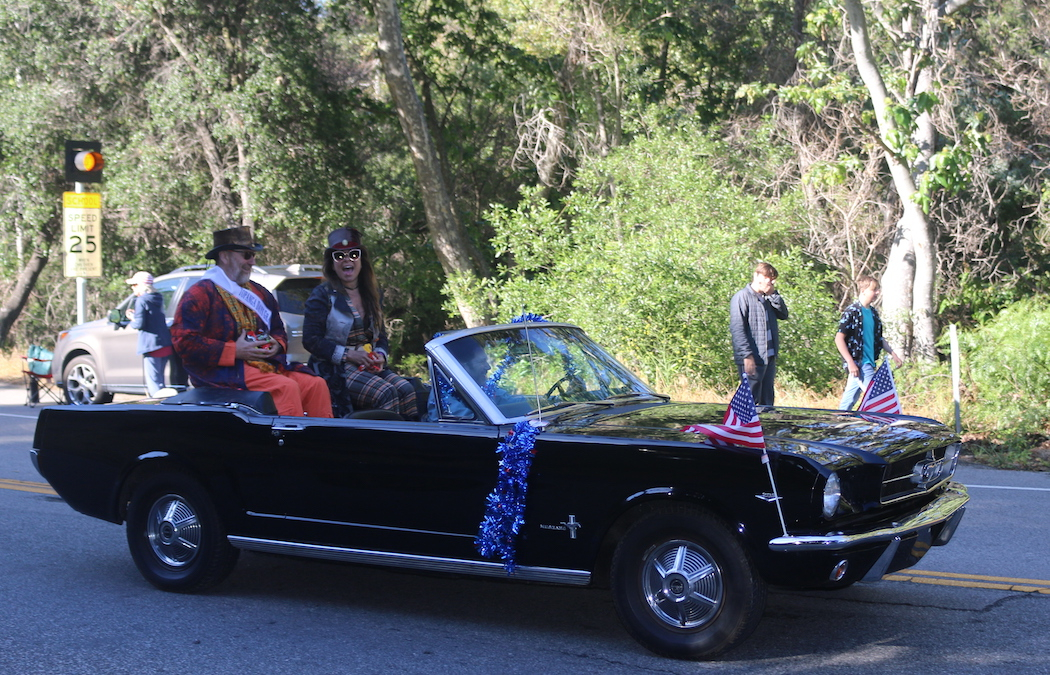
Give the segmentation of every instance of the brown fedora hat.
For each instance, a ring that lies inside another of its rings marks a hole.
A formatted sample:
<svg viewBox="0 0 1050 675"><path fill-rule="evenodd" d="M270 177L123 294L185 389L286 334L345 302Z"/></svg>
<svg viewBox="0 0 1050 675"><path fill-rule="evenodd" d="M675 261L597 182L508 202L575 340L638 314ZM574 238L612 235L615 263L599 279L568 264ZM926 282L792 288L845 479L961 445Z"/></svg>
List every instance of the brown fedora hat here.
<svg viewBox="0 0 1050 675"><path fill-rule="evenodd" d="M213 248L205 254L205 258L215 260L219 251L230 250L249 250L257 252L264 250L263 246L253 241L251 227L239 226L213 232Z"/></svg>

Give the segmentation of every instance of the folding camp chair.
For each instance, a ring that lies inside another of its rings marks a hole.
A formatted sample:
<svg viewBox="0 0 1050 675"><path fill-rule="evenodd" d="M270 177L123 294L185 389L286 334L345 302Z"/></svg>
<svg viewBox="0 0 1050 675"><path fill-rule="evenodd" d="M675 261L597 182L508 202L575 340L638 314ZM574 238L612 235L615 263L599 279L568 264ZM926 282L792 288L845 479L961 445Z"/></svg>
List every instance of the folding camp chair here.
<svg viewBox="0 0 1050 675"><path fill-rule="evenodd" d="M31 407L41 402L41 393L56 403L64 403L63 396L53 380L51 373L52 352L37 345L30 345L25 356L23 356L23 377L26 387L27 394L26 405Z"/></svg>

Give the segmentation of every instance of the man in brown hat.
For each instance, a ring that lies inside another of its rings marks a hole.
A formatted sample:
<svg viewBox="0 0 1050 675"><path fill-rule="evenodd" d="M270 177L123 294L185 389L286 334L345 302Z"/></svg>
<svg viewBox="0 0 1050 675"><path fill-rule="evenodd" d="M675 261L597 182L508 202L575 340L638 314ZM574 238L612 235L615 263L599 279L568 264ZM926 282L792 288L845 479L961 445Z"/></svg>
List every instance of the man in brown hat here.
<svg viewBox="0 0 1050 675"><path fill-rule="evenodd" d="M280 415L332 417L331 401L326 383L301 364L286 364L287 336L276 299L263 286L250 280L256 254L264 248L254 241L249 227L235 227L213 233L213 248L204 256L217 264L207 270L200 281L187 289L177 308L171 332L175 350L180 356L194 386L270 391Z"/></svg>

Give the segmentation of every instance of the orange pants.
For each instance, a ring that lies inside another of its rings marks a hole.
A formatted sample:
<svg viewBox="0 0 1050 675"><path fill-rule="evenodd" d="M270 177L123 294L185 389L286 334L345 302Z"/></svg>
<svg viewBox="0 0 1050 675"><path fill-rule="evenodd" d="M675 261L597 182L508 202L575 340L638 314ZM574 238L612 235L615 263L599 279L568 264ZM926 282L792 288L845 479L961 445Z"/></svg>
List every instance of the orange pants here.
<svg viewBox="0 0 1050 675"><path fill-rule="evenodd" d="M318 376L294 371L287 371L283 373L264 373L252 366L245 364L244 369L245 386L250 390L270 392L280 415L322 417L329 418L333 417L329 389L324 379Z"/></svg>

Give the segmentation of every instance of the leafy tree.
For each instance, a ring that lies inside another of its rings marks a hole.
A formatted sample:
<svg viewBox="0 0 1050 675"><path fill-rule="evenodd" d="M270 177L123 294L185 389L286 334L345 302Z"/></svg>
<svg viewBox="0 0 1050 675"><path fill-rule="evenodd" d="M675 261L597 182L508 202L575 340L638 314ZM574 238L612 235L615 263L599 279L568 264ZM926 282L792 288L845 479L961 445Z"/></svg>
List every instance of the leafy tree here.
<svg viewBox="0 0 1050 675"><path fill-rule="evenodd" d="M906 344L925 359L933 356L937 309L957 304L937 305L937 294L958 290L963 271L981 281L1028 274L1044 256L1032 235L1039 202L1040 144L1029 144L1016 135L1022 119L1029 135L1043 115L1027 113L1037 109L1047 72L1038 54L1045 50L1046 38L1021 27L1039 22L1046 7L1013 1L991 11L970 1L873 4L845 0L813 4L806 26L808 40L798 49L802 67L797 86L781 87L773 104L783 132L798 149L796 178L813 206L811 252L840 268L849 282L860 272L883 272L885 312L907 336ZM1030 80L1022 85L1012 74L1023 72ZM740 95L753 96L757 90L744 86ZM1010 252L1023 247L1024 256Z"/></svg>
<svg viewBox="0 0 1050 675"><path fill-rule="evenodd" d="M807 3L776 0L695 3L672 0L562 2L552 0L521 3L493 3L510 27L513 44L546 65L547 78L538 73L534 85L521 91L515 111L520 141L515 158L519 165L533 165L542 184L561 191L571 184L575 165L603 156L626 140L623 129L649 105L659 106L709 122L724 120L742 106L733 96L740 84L756 78L784 82L792 75L797 20L793 19Z"/></svg>
<svg viewBox="0 0 1050 675"><path fill-rule="evenodd" d="M737 382L728 333L728 304L732 295L750 281L753 265L762 258L777 266L793 318L783 324L782 380L822 389L839 374L832 341L837 318L826 285L828 277L790 245L791 200L768 203L750 196L728 180L709 158L727 152L727 147L691 125L673 132L651 127L627 145L581 168L575 187L561 212L548 207L538 190L527 192L517 209L495 206L490 213L503 263L497 290L504 320L526 310L582 325L593 335L661 387L678 384L681 377L727 391Z"/></svg>
<svg viewBox="0 0 1050 675"><path fill-rule="evenodd" d="M395 0L375 0L373 5L379 32L379 52L388 86L412 156L434 247L447 277L461 282L450 286L460 314L468 326L483 325L490 315L485 306L472 305L463 298L457 287L474 279L484 280L488 275L488 263L477 251L457 215L438 151L428 128L426 115L416 91L408 65L401 30L400 14Z"/></svg>
<svg viewBox="0 0 1050 675"><path fill-rule="evenodd" d="M108 2L52 3L47 0L21 0L0 10L0 59L12 79L0 102L3 194L15 215L0 230L15 245L4 247L3 265L34 264L30 282L42 275L48 295L33 301L33 283L21 283L14 289L23 302L5 301L4 330L10 327L28 300L35 333L52 334L69 323L70 286L58 267L43 265L60 230L59 194L66 187L60 175L62 138L101 139L108 162L104 190L104 262L108 276L90 283L89 312L96 316L127 290L122 280L136 267L160 272L200 259L211 242L211 231L236 223L254 226L272 261L316 261L328 230L350 223L365 230L379 255L416 200L398 210L405 155L394 117L383 103L368 99L367 54L356 53L352 42L335 43L324 34L325 19L316 5L263 0L217 6L195 0L123 4ZM414 284L392 289L390 317L403 317L417 295ZM413 248L391 250L429 258L431 251L407 238ZM22 244L36 238L41 242L38 252L28 259ZM422 275L429 266L418 265L413 271ZM393 274L396 284L410 275Z"/></svg>
<svg viewBox="0 0 1050 675"><path fill-rule="evenodd" d="M936 160L936 130L928 111L938 102L932 91L939 53L942 19L968 4L969 0L940 3L933 0L893 8L895 15L884 19L887 29L883 43L893 52L889 61L896 70L883 74L888 63L875 59L865 8L860 0L843 0L849 25L852 47L858 70L870 97L879 132L876 138L882 146L903 211L890 246L886 270L882 280L885 291L884 308L887 321L900 338L908 338L907 324L911 323L911 341L904 341L921 359L933 360L936 331L934 311L935 243L931 226L922 207L932 181L950 189L961 179L958 163L948 158L965 151L961 148L943 149ZM887 81L895 81L899 86L892 96Z"/></svg>
<svg viewBox="0 0 1050 675"><path fill-rule="evenodd" d="M0 264L4 278L15 282L0 284L4 297L0 318L0 344L4 343L25 306L35 306L34 290L42 278L49 290L61 286L60 268L57 274L46 266L62 233L60 195L67 188L62 171L65 139L95 139L107 137L120 123L121 115L125 113L118 74L130 56L108 46L113 33L106 24L106 14L94 11L93 3L85 1L62 3L45 0L14 0L0 7L0 70L5 80L0 92L0 194L4 201L6 216L0 223ZM72 315L72 302L53 307L46 296L41 314ZM29 331L35 340L48 335L46 317Z"/></svg>

